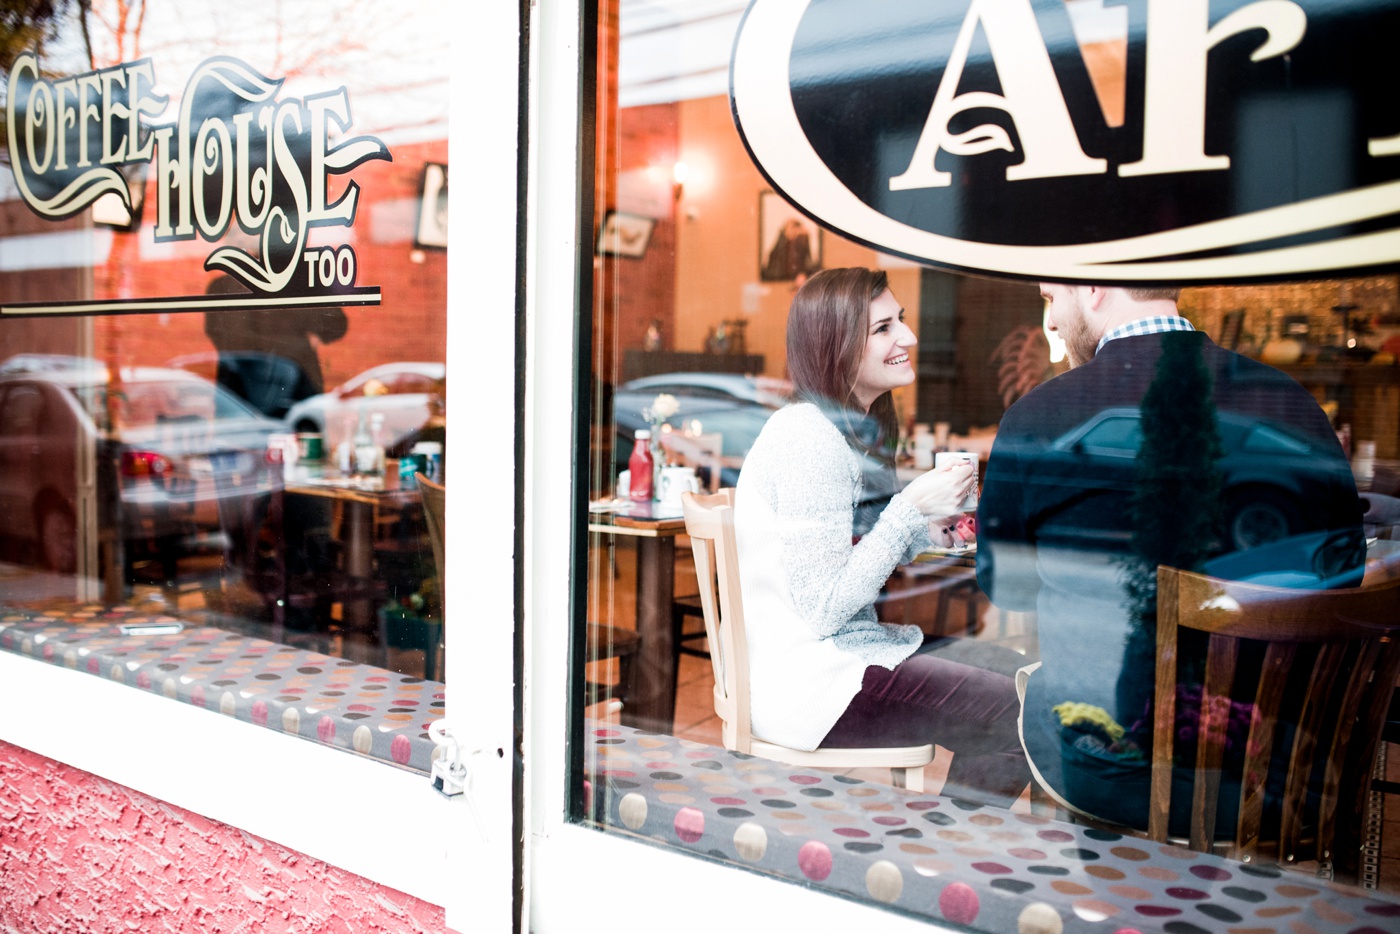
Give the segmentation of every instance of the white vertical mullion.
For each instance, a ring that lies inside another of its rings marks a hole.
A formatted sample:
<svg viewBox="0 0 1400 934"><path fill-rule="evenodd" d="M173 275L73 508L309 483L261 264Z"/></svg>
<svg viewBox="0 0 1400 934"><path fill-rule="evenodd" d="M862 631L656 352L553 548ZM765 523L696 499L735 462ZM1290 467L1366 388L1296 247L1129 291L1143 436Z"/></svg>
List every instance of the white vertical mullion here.
<svg viewBox="0 0 1400 934"><path fill-rule="evenodd" d="M573 463L588 450L573 437L573 345L580 312L576 305L578 269L579 153L579 107L582 53L579 43L582 5L596 0L538 0L532 6L530 88L530 132L527 255L526 475L525 604L526 919L525 929L535 931L548 924L551 909L557 909L565 923L557 930L568 930L568 918L597 910L597 904L558 898L558 874L540 870L539 857L548 855L551 837L561 828L567 775L569 592ZM583 876L593 878L602 867L579 867Z"/></svg>
<svg viewBox="0 0 1400 934"><path fill-rule="evenodd" d="M471 758L470 802L456 797L443 831L449 841L448 871L457 882L445 906L450 930L510 931L513 926L513 890L514 631L515 437L517 232L522 221L517 212L520 11L517 2L475 3L461 24L445 18L443 26L453 31L449 138L449 220L447 354L449 404L457 430L449 433L445 598L447 637L447 717L466 750L482 750Z"/></svg>

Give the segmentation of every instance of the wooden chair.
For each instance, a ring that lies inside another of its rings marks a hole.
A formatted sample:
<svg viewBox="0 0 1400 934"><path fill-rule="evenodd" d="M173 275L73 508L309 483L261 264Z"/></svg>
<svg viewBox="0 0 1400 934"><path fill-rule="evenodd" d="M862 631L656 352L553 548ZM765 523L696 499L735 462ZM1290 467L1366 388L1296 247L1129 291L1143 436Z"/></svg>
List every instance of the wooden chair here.
<svg viewBox="0 0 1400 934"><path fill-rule="evenodd" d="M433 481L419 471L416 475L416 481L421 494L426 524L428 528L435 564L439 577L439 582L443 581L445 545L445 487Z"/></svg>
<svg viewBox="0 0 1400 934"><path fill-rule="evenodd" d="M1175 733L1178 644L1184 629L1209 634L1190 816L1190 848L1201 851L1213 848L1229 702L1242 641L1252 639L1266 647L1245 748L1238 822L1227 855L1245 861L1267 852L1284 866L1309 854L1321 864L1332 863L1340 877L1355 876L1362 812L1379 739L1400 669L1400 578L1350 589L1307 591L1258 586L1159 567L1155 724L1148 836L1159 841L1167 840ZM1278 749L1287 761L1280 820L1264 827L1265 787L1276 743L1284 740L1276 729L1287 689L1304 682L1303 696L1290 698L1300 707L1289 749Z"/></svg>
<svg viewBox="0 0 1400 934"><path fill-rule="evenodd" d="M744 611L742 603L733 516L734 489L726 489L711 495L682 494L683 510L694 556L714 679L714 709L721 720L723 745L728 749L796 766L830 768L890 768L895 786L923 791L923 768L933 760L933 745L881 748L820 748L812 752L788 748L754 736L751 731L749 675Z"/></svg>
<svg viewBox="0 0 1400 934"><path fill-rule="evenodd" d="M423 678L432 681L438 680L438 657L443 634L443 622L441 618L405 616L392 616L384 612L379 612L379 638L384 668L390 668L389 651L391 647L421 650L424 656ZM444 555L445 551L445 487L434 482L420 472L415 477L421 495L425 525L428 530L440 592L445 603Z"/></svg>

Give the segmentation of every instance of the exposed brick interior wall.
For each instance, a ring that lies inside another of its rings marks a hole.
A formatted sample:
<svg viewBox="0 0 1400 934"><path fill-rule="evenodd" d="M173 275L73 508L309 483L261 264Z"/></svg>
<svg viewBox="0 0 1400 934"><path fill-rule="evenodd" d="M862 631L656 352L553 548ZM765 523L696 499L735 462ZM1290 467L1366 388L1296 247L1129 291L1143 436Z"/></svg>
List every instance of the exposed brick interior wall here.
<svg viewBox="0 0 1400 934"><path fill-rule="evenodd" d="M374 365L396 361L441 361L445 359L446 317L446 250L414 250L413 238L424 163L447 162L447 140L392 146L393 162L371 161L356 168L350 177L360 186L358 211L353 228L332 227L310 231L311 245L352 244L358 264L357 284L381 286L384 301L377 307L346 309L349 327L345 337L318 350L327 389ZM215 275L203 269L203 261L218 245L198 240L153 245L149 227L152 211L148 211L140 233L115 232L108 261L92 270L94 299L203 294ZM204 332L202 312L160 315L112 316L93 320L93 353L100 359L125 365L159 365L176 356L215 350ZM335 200L344 190L345 179L334 179L329 197ZM491 309L467 308L462 315L489 314ZM309 316L315 311L290 312Z"/></svg>
<svg viewBox="0 0 1400 934"><path fill-rule="evenodd" d="M323 934L423 934L447 931L443 909L262 839L0 741L0 932L7 934L188 934L279 934L284 931Z"/></svg>

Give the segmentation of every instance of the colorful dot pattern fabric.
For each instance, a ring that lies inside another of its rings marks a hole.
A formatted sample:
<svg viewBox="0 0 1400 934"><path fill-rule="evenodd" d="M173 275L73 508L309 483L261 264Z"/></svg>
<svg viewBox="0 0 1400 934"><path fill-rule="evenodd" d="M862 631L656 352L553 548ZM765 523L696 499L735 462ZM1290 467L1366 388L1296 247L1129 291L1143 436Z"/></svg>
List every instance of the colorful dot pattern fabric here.
<svg viewBox="0 0 1400 934"><path fill-rule="evenodd" d="M434 745L427 732L431 723L445 715L445 685L206 626L194 627L173 634L123 635L120 626L178 622L174 616L145 614L131 607L82 606L56 612L0 611L0 649L123 683L227 716L425 773L430 771Z"/></svg>
<svg viewBox="0 0 1400 934"><path fill-rule="evenodd" d="M744 867L975 930L1029 934L1163 932L1170 934L1379 934L1400 930L1400 902L1272 866L1250 865L1141 839L814 770L804 770L674 737L591 723L586 728L588 772L584 794L592 819L599 825Z"/></svg>

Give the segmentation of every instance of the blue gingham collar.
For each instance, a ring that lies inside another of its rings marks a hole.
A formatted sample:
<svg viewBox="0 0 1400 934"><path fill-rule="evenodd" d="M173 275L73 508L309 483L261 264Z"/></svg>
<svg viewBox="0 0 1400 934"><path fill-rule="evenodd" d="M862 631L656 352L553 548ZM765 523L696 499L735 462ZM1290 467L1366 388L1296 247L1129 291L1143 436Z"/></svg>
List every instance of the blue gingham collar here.
<svg viewBox="0 0 1400 934"><path fill-rule="evenodd" d="M1191 323L1185 318L1179 315L1155 315L1124 323L1103 335L1096 347L1096 354L1109 342L1120 337L1146 335L1171 331L1191 331L1195 330Z"/></svg>

